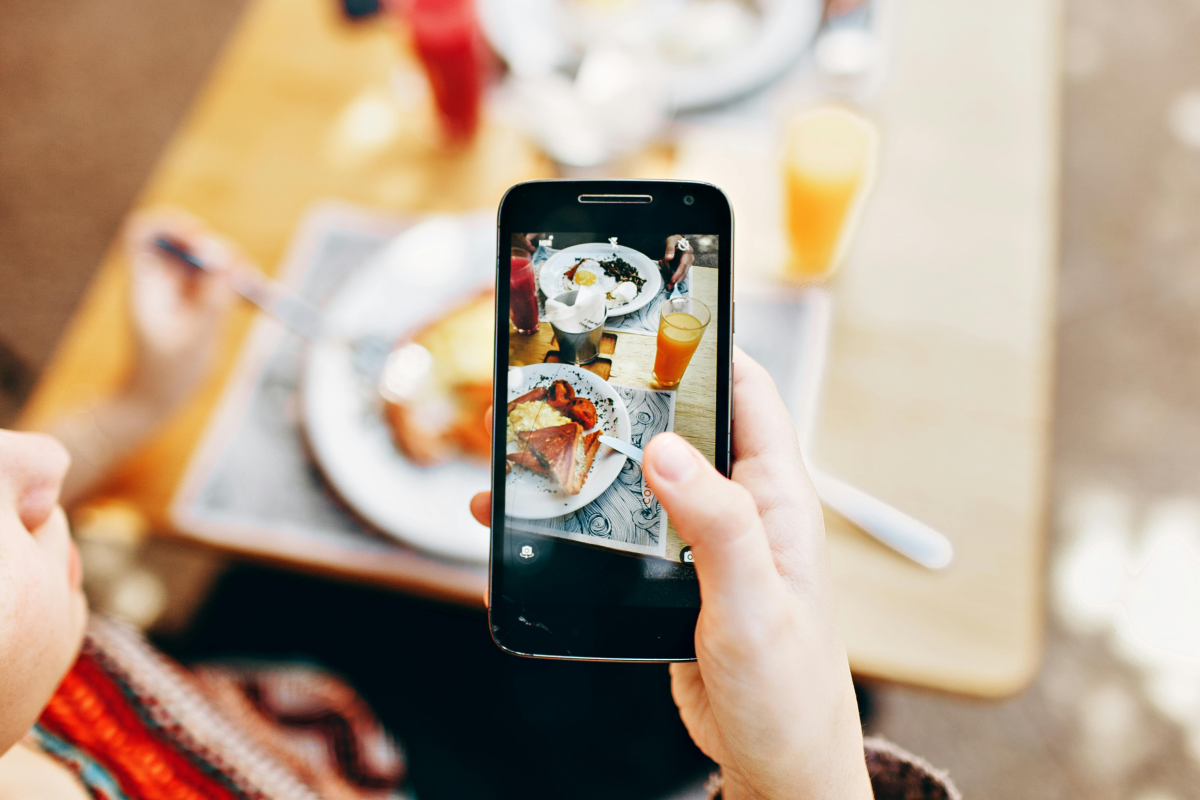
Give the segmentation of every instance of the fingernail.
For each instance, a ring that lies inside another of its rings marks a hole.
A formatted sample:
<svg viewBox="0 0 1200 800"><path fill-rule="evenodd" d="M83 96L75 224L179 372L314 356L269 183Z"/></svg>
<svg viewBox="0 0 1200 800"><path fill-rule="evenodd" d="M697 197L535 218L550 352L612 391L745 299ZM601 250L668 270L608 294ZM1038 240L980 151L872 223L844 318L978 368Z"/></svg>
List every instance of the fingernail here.
<svg viewBox="0 0 1200 800"><path fill-rule="evenodd" d="M672 435L663 437L662 442L655 451L654 469L659 476L670 482L679 482L685 480L694 474L698 466L692 450L688 444L678 436Z"/></svg>

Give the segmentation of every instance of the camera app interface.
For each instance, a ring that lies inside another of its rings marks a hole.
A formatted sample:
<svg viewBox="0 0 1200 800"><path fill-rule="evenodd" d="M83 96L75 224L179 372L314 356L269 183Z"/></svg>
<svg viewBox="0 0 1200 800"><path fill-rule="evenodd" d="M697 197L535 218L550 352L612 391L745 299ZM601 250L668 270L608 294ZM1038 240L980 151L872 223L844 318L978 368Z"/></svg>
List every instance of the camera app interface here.
<svg viewBox="0 0 1200 800"><path fill-rule="evenodd" d="M506 418L496 414L496 432L505 431L505 534L511 563L535 562L558 538L685 565L691 556L644 480L641 465L642 448L659 432L675 431L714 461L716 424L718 272L719 236L665 231L657 234L555 232L512 233Z"/></svg>

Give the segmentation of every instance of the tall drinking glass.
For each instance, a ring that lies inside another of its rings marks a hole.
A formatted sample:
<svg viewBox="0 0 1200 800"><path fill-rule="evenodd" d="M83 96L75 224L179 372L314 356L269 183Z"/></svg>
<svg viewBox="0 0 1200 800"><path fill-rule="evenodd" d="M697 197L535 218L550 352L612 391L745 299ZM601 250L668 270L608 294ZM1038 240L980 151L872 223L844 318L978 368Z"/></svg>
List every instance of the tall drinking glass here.
<svg viewBox="0 0 1200 800"><path fill-rule="evenodd" d="M657 341L657 348L653 375L656 382L662 387L671 388L679 385L710 321L710 311L702 302L687 297L669 299L662 305Z"/></svg>
<svg viewBox="0 0 1200 800"><path fill-rule="evenodd" d="M538 332L539 322L535 271L532 264L532 254L521 248L511 248L510 299L510 318L517 333L530 334Z"/></svg>
<svg viewBox="0 0 1200 800"><path fill-rule="evenodd" d="M878 135L872 123L858 114L839 107L823 107L801 114L789 126L785 160L787 219L791 243L791 255L787 277L800 281L822 280L835 272L851 236L858 210L866 196L874 176Z"/></svg>

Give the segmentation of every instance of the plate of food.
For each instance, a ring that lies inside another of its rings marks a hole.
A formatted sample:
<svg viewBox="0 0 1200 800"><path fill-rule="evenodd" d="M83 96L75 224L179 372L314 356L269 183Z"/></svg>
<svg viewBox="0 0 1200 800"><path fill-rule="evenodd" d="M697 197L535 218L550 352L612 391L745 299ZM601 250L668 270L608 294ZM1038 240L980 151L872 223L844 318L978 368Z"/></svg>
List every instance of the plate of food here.
<svg viewBox="0 0 1200 800"><path fill-rule="evenodd" d="M335 292L325 312L332 335L311 346L302 383L304 429L316 461L334 492L373 527L404 542L444 557L479 563L487 562L490 542L488 529L471 518L468 505L473 493L489 488L490 435L484 424L484 414L491 401L493 364L495 239L494 220L483 217L435 217L401 234L365 263Z"/></svg>
<svg viewBox="0 0 1200 800"><path fill-rule="evenodd" d="M662 289L663 281L659 265L641 252L625 246L606 243L587 243L566 248L552 255L541 267L539 275L539 287L548 299L565 292L589 286L597 288L604 292L609 305L608 313L610 317L631 313L647 305Z"/></svg>
<svg viewBox="0 0 1200 800"><path fill-rule="evenodd" d="M591 372L569 364L545 363L510 368L506 430L507 452L506 505L512 516L527 519L548 519L572 513L598 498L617 478L627 457L598 442L601 434L630 442L631 424L627 407L611 385Z"/></svg>

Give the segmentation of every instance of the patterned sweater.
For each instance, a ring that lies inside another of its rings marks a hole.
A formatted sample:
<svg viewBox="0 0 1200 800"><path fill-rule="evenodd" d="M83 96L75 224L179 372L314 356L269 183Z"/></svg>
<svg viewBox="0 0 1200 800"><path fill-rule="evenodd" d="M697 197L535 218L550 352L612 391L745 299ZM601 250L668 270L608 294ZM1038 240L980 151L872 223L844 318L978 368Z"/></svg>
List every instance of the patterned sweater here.
<svg viewBox="0 0 1200 800"><path fill-rule="evenodd" d="M288 666L265 669L223 666L187 670L154 650L139 634L122 625L93 616L80 656L30 733L29 742L71 770L92 796L101 800L305 800L360 800L409 797L403 755L359 697L337 679L309 667ZM867 759L878 800L959 800L960 796L944 774L883 740L867 740ZM720 796L720 777L714 775L708 796Z"/></svg>

